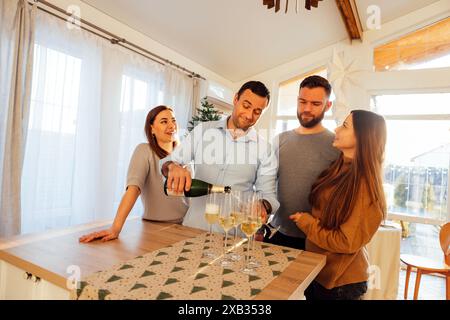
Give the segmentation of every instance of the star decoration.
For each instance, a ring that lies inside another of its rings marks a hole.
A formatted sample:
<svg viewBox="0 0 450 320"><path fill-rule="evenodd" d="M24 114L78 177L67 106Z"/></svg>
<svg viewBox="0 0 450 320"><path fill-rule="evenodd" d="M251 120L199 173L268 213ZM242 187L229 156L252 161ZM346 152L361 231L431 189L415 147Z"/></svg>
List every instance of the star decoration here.
<svg viewBox="0 0 450 320"><path fill-rule="evenodd" d="M347 85L359 86L356 80L356 74L363 70L358 70L354 67L356 60L352 60L348 63L345 63L341 57L334 48L332 59L328 66L328 80L332 83L334 91L337 92L341 89L345 90Z"/></svg>
<svg viewBox="0 0 450 320"><path fill-rule="evenodd" d="M329 62L327 70L328 70L327 75L328 79L332 85L336 99L334 103L334 111L336 119L342 121L349 112L350 111L350 107L348 99L348 94L351 93L354 87L362 88L358 83L356 75L364 70L358 70L355 66L357 60L354 59L347 63L335 48L333 52L332 60Z"/></svg>

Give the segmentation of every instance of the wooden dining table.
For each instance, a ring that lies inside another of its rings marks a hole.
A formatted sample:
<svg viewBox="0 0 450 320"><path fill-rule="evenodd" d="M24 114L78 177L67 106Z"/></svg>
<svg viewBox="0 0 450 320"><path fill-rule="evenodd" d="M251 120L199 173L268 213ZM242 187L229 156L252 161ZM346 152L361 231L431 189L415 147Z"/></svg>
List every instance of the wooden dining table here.
<svg viewBox="0 0 450 320"><path fill-rule="evenodd" d="M0 260L40 279L69 292L67 288L67 280L71 275L73 265L81 271L81 278L103 270L106 270L117 264L154 251L173 245L178 242L196 237L205 234L204 230L187 227L178 224L146 221L139 218L134 218L127 221L118 239L106 242L96 241L88 243L79 243L78 239L81 235L103 229L108 226L110 222L83 225L40 234L20 236L8 239L3 239L0 243ZM268 283L253 299L275 300L304 299L304 291L325 265L326 256L315 253L303 251L281 273ZM8 292L6 292L4 297L8 299Z"/></svg>

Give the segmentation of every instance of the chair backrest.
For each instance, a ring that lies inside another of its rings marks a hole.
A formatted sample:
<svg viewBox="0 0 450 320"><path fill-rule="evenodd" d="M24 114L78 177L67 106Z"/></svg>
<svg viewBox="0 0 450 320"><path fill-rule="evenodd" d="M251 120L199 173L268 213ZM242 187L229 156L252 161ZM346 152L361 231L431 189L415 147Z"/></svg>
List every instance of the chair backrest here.
<svg viewBox="0 0 450 320"><path fill-rule="evenodd" d="M450 266L450 222L448 222L441 227L439 238L440 238L440 244L444 254L444 259L446 264Z"/></svg>

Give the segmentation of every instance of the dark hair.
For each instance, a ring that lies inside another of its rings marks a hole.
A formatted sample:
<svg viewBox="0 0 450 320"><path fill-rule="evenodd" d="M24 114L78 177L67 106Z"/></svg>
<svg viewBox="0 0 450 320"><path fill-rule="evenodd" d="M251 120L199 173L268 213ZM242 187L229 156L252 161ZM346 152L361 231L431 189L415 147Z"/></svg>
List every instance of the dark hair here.
<svg viewBox="0 0 450 320"><path fill-rule="evenodd" d="M355 155L348 170L342 170L344 163L344 157L342 152L340 156L330 167L321 173L312 187L309 199L313 207L318 208L319 204L323 198L324 190L330 190L331 197L324 205L321 209L323 213L319 224L326 229L337 230L349 217L352 213L357 199L360 195L362 186L369 196L371 203L382 212L384 219L386 216L386 203L383 188L382 166L384 155L386 140L386 124L383 117L373 112L362 110L351 110L353 121L353 128L356 139L356 144Z"/></svg>
<svg viewBox="0 0 450 320"><path fill-rule="evenodd" d="M258 81L249 81L244 84L241 87L237 93L237 99L239 99L241 95L244 91L248 89L252 91L255 94L261 97L266 98L267 98L269 103L270 99L270 92L268 89L262 82Z"/></svg>
<svg viewBox="0 0 450 320"><path fill-rule="evenodd" d="M315 88L322 87L325 91L327 95L327 97L330 97L332 89L332 88L328 80L322 77L317 75L313 75L313 76L306 77L301 83L300 85L300 89L305 87L310 89Z"/></svg>
<svg viewBox="0 0 450 320"><path fill-rule="evenodd" d="M168 152L159 146L157 142L156 138L153 133L151 125L153 124L156 117L159 113L165 110L169 110L173 112L174 111L170 108L166 106L162 105L155 107L148 112L146 119L145 128L144 128L147 139L149 144L152 151L156 153L160 159L165 158L168 154ZM173 141L173 147L177 146L177 141Z"/></svg>

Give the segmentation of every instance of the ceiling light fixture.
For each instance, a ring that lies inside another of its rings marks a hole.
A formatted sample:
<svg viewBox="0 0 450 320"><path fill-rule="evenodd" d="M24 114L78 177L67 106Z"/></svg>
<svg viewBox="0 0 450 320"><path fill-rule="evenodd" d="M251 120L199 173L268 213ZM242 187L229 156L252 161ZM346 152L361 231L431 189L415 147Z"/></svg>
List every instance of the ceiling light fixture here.
<svg viewBox="0 0 450 320"><path fill-rule="evenodd" d="M275 8L275 12L279 11L281 7L281 0L263 0L263 5L266 5L268 9L270 9ZM305 8L310 11L312 6L313 7L317 8L318 6L319 1L324 1L322 0L305 0ZM285 0L285 13L289 12L288 11L289 5L289 0ZM297 14L299 10L299 0L294 0L296 1L295 10Z"/></svg>

